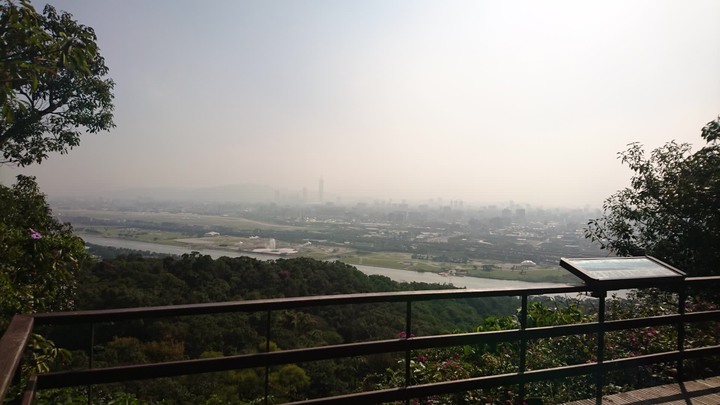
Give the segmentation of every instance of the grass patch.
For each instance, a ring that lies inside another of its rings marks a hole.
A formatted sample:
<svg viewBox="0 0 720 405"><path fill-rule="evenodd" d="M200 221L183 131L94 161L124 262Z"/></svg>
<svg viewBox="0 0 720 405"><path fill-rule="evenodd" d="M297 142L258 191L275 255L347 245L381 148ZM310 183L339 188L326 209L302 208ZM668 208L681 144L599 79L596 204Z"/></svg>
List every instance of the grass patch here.
<svg viewBox="0 0 720 405"><path fill-rule="evenodd" d="M279 225L237 217L180 213L146 212L104 211L98 210L58 210L63 216L72 217L84 217L111 220L141 221L155 223L166 223L188 225L192 226L221 227L233 228L237 230L253 230L257 229L266 230L275 230L279 229L292 230L301 228L291 226Z"/></svg>
<svg viewBox="0 0 720 405"><path fill-rule="evenodd" d="M537 267L528 269L524 274L518 270L498 269L491 271L484 271L477 263L467 264L450 263L413 259L410 253L384 252L364 252L360 251L343 256L339 260L352 265L363 265L413 271L438 273L452 269L467 271L468 276L504 280L513 280L533 282L552 282L563 283L577 281L575 277L566 271L558 267Z"/></svg>
<svg viewBox="0 0 720 405"><path fill-rule="evenodd" d="M133 228L113 227L99 227L86 229L79 227L76 229L81 232L91 230L89 233L99 235L110 238L127 239L148 242L166 244L170 244L176 239L191 236L183 233L157 230L149 230Z"/></svg>

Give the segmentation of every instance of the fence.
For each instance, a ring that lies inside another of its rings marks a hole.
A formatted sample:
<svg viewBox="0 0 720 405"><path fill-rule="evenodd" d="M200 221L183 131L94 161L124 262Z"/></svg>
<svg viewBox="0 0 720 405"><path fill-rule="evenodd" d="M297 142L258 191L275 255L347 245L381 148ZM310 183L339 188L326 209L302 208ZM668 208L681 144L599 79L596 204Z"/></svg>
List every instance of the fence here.
<svg viewBox="0 0 720 405"><path fill-rule="evenodd" d="M4 398L13 380L18 381L18 368L33 328L40 325L89 324L89 368L84 370L46 373L31 377L21 403L32 404L36 391L45 389L102 384L126 381L261 367L265 367L265 401L268 396L268 368L277 365L388 353L404 352L404 385L400 387L294 402L300 404L382 403L500 386L519 385L520 399L525 397L525 385L529 383L573 376L590 375L595 376L596 396L599 404L606 373L616 370L668 362L677 362L680 379L684 360L694 358L720 355L720 345L686 349L685 330L687 323L720 321L720 310L685 313L688 292L711 287L720 283L720 277L694 277L666 287L678 293L678 306L676 314L617 320L605 320L607 291L584 286L565 286L546 288L479 290L443 290L320 296L199 304L89 311L64 312L15 316L0 342L0 402ZM263 353L93 369L93 348L95 344L95 324L126 320L226 313L231 312L265 312L267 317L266 349ZM405 337L393 339L270 352L271 322L273 311L323 306L376 303L405 302ZM479 298L480 297L520 297L519 329L499 331L412 337L412 307L415 302L445 299ZM411 351L416 350L499 342L519 342L520 351L518 372L418 385L411 385ZM528 296L568 294L590 291L598 300L598 316L595 322L546 327L527 327ZM526 370L527 347L530 339L550 338L579 334L595 334L597 342L595 362L554 368ZM677 328L677 348L673 351L612 360L605 360L605 334L609 332L674 324ZM92 402L90 388L87 401Z"/></svg>

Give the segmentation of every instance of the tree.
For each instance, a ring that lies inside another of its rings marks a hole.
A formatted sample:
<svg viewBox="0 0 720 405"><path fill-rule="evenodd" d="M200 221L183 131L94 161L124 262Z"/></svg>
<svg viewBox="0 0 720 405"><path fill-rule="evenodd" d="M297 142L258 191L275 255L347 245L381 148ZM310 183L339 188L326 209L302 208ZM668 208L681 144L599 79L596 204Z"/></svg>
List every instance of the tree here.
<svg viewBox="0 0 720 405"><path fill-rule="evenodd" d="M0 132L1 162L22 166L42 162L50 152L66 153L79 144L81 132L95 133L113 128L113 81L105 76L109 71L99 53L93 29L77 23L68 12L59 12L48 4L40 15L26 0L21 0L19 5L9 0L3 0L0 4Z"/></svg>
<svg viewBox="0 0 720 405"><path fill-rule="evenodd" d="M96 132L112 128L112 81L104 77L109 71L98 51L94 30L75 22L70 14L58 11L47 5L39 15L28 1L22 0L17 4L10 0L0 0L0 153L0 164L7 163L23 166L42 162L52 150L64 153L79 143L81 131ZM0 317L0 330L14 313L71 309L78 261L85 256L83 240L73 236L71 227L56 220L32 177L19 176L14 187L0 186Z"/></svg>
<svg viewBox="0 0 720 405"><path fill-rule="evenodd" d="M73 309L76 275L82 260L88 257L82 239L73 235L70 224L63 224L56 220L32 177L19 176L17 182L12 188L0 186L0 241L0 332L4 330L13 314L20 313L29 313L56 310Z"/></svg>
<svg viewBox="0 0 720 405"><path fill-rule="evenodd" d="M720 274L720 168L720 117L703 127L701 134L707 145L693 153L689 144L672 142L654 150L646 157L641 144L631 143L626 151L619 153L620 159L634 172L630 186L617 192L606 200L603 206L603 217L589 221L585 233L586 237L599 243L601 247L621 256L634 255L652 255L675 266L691 275Z"/></svg>
<svg viewBox="0 0 720 405"><path fill-rule="evenodd" d="M105 76L109 71L98 51L94 31L74 21L71 15L46 5L42 15L37 13L28 0L20 0L19 5L10 0L0 0L0 154L0 164L14 164L20 166L43 162L51 151L65 153L79 144L81 132L94 133L112 128L112 90L114 83ZM4 331L13 314L73 309L79 263L87 257L83 240L73 235L71 226L56 221L33 177L20 176L13 187L0 186L0 332ZM25 378L31 373L48 371L50 363L64 357L52 342L33 334L29 344L32 359L23 363L21 375Z"/></svg>

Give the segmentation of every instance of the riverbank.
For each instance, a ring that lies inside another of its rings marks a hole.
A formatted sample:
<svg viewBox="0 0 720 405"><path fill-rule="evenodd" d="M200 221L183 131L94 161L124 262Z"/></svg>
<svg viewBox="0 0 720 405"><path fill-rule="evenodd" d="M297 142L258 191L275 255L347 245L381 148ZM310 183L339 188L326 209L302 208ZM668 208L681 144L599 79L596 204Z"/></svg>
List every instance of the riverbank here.
<svg viewBox="0 0 720 405"><path fill-rule="evenodd" d="M265 255L262 250L271 246L279 248L291 248L298 251L296 255L282 255L278 257L307 257L319 260L336 260L353 265L362 265L423 273L434 273L439 275L466 276L488 279L534 282L571 283L580 281L572 275L558 266L537 266L519 269L517 265L487 260L471 260L461 263L454 263L419 258L409 253L395 252L373 252L361 251L348 246L326 245L308 242L300 245L293 245L255 236L249 237L221 236L207 237L188 237L174 232L160 231L149 231L129 228L94 228L91 233L80 232L84 238L100 238L126 241L122 243L148 243L152 245L173 246L172 254L181 254L190 251L211 251L221 255L241 255L266 259L273 259L279 256L271 254Z"/></svg>
<svg viewBox="0 0 720 405"><path fill-rule="evenodd" d="M559 282L537 282L521 280L508 280L467 276L463 277L445 277L432 272L420 272L356 264L351 264L367 275L381 275L386 276L393 280L403 282L420 282L446 284L461 288L484 289L563 286L568 283ZM246 256L261 260L275 260L279 256L273 255L204 248L194 249L179 246L114 238L107 238L95 235L79 234L88 243L96 245L161 253L179 255L195 250L203 254L216 258L223 256L234 257Z"/></svg>

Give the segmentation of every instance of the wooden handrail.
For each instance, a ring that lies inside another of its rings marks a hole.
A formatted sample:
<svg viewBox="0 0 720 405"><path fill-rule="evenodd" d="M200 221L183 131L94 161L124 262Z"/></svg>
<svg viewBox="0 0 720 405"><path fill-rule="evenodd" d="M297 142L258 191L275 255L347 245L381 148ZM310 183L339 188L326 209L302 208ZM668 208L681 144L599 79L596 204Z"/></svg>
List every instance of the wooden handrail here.
<svg viewBox="0 0 720 405"><path fill-rule="evenodd" d="M33 329L34 321L34 317L27 315L15 315L12 319L8 328L0 340L0 403L2 403L11 384Z"/></svg>

